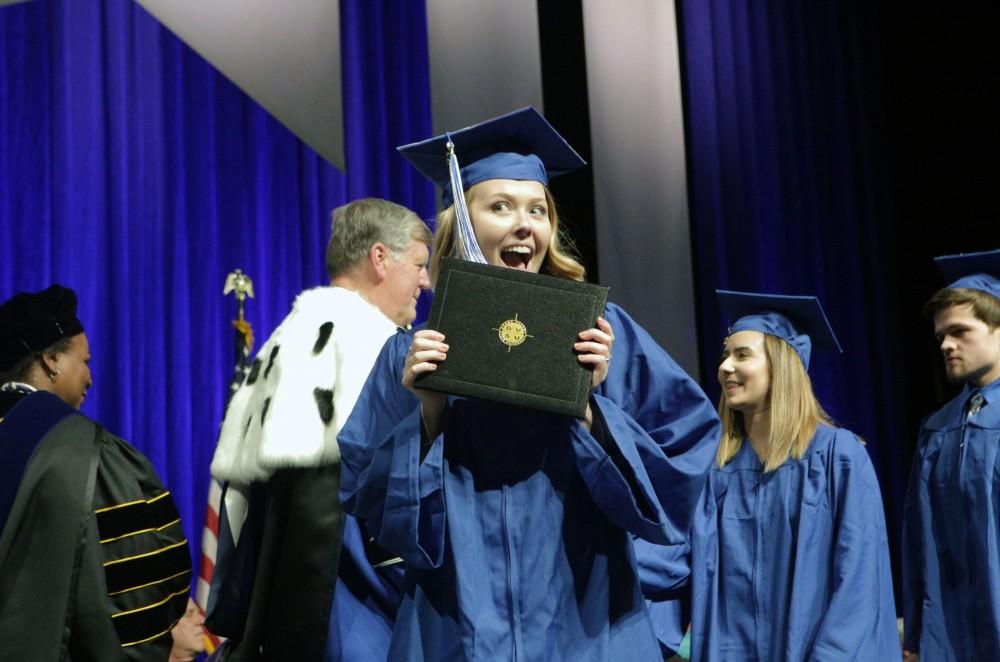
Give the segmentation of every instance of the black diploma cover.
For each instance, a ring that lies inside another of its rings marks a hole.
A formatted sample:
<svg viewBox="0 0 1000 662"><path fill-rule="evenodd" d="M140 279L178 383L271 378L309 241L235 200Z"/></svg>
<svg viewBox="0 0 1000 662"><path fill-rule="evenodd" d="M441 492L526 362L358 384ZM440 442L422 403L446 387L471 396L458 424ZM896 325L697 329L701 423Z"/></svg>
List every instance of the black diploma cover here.
<svg viewBox="0 0 1000 662"><path fill-rule="evenodd" d="M439 364L436 371L417 377L416 387L535 408L582 418L585 413L591 385L591 371L579 363L573 346L580 331L594 327L606 304L609 288L581 282L449 258L442 261L427 327L442 332L449 347L447 359Z"/></svg>

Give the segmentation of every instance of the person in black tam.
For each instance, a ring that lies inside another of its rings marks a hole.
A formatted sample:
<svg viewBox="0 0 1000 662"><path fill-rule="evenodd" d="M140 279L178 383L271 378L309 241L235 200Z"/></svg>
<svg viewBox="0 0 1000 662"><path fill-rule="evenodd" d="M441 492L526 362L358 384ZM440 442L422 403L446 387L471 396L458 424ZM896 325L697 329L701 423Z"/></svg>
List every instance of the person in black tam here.
<svg viewBox="0 0 1000 662"><path fill-rule="evenodd" d="M52 392L73 407L79 409L91 384L91 378L88 363L90 359L89 345L81 323L76 316L76 297L73 291L57 284L37 294L25 293L18 294L5 303L0 310L0 383L30 385L36 389ZM0 417L19 399L18 392L24 390L8 387L0 398Z"/></svg>
<svg viewBox="0 0 1000 662"><path fill-rule="evenodd" d="M0 660L165 660L171 648L170 628L185 611L192 568L189 552L174 502L146 458L133 447L78 412L91 383L88 340L76 312L76 294L68 288L56 285L37 293L20 293L0 305L0 553Z"/></svg>

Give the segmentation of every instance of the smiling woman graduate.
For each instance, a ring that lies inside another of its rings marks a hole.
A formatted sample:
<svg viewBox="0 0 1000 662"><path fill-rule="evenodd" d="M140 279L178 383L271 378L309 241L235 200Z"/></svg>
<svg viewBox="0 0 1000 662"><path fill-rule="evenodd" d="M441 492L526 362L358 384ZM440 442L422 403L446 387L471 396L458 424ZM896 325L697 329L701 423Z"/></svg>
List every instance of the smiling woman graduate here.
<svg viewBox="0 0 1000 662"><path fill-rule="evenodd" d="M833 426L813 394L807 371L812 345L836 350L840 347L816 298L716 291L734 322L725 341L717 376L723 391L719 407L723 430L717 456L693 520L690 545L691 631L691 660L860 660L878 662L900 658L885 522L879 485L865 447L853 433ZM670 548L638 547L644 587L671 577Z"/></svg>
<svg viewBox="0 0 1000 662"><path fill-rule="evenodd" d="M414 387L414 379L448 359L447 339L433 329L395 335L385 346L339 439L343 463L342 498L347 510L364 521L380 545L406 559L407 592L399 612L389 657L394 660L571 660L575 661L663 660L640 592L630 533L657 543L682 542L718 436L718 419L698 385L621 309L609 303L596 328L581 330L574 348L581 364L592 367L592 393L584 420L480 400L443 395ZM500 266L582 280L584 270L563 248L554 203L546 188L549 177L585 164L540 115L528 108L470 128L400 149L424 174L444 188L445 209L438 217L434 262L447 253Z"/></svg>

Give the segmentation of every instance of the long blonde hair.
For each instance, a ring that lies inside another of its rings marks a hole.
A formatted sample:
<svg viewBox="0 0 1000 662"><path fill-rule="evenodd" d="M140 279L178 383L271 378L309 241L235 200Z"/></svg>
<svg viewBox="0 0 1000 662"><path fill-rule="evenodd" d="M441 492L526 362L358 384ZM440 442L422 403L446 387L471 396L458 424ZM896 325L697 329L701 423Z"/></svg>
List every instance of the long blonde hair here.
<svg viewBox="0 0 1000 662"><path fill-rule="evenodd" d="M561 231L555 202L548 189L544 187L546 203L552 231L546 255L540 269L541 273L578 281L585 281L585 269L573 255L573 241ZM451 254L454 241L455 210L453 204L439 213L436 218L433 248L429 268L432 285L436 284L441 258ZM467 203L471 203L474 192L479 184L475 184L466 190L464 196Z"/></svg>
<svg viewBox="0 0 1000 662"><path fill-rule="evenodd" d="M764 472L774 471L791 458L800 459L805 453L818 425L822 423L833 426L833 421L822 408L814 394L810 379L799 356L786 341L764 332L764 345L770 376L768 399L770 429L764 462ZM746 432L742 413L728 408L724 393L717 408L723 425L722 434L716 457L717 464L721 467L731 460L741 448Z"/></svg>

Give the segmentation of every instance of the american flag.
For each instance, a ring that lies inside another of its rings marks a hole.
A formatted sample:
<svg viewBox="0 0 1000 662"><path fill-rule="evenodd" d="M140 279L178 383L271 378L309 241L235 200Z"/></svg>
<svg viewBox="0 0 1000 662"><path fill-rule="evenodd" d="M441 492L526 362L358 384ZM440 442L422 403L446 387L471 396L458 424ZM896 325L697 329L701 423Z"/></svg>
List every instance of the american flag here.
<svg viewBox="0 0 1000 662"><path fill-rule="evenodd" d="M222 485L210 476L210 481L202 540L199 573L195 595L195 600L203 615L207 610L210 591L218 550L219 516L221 507ZM251 365L251 352L253 344L253 331L249 322L244 318L243 301L238 295L239 310L238 319L233 321L234 332L235 364L226 399L226 405L245 380ZM220 638L205 629L206 645L206 652L211 653L221 644Z"/></svg>

